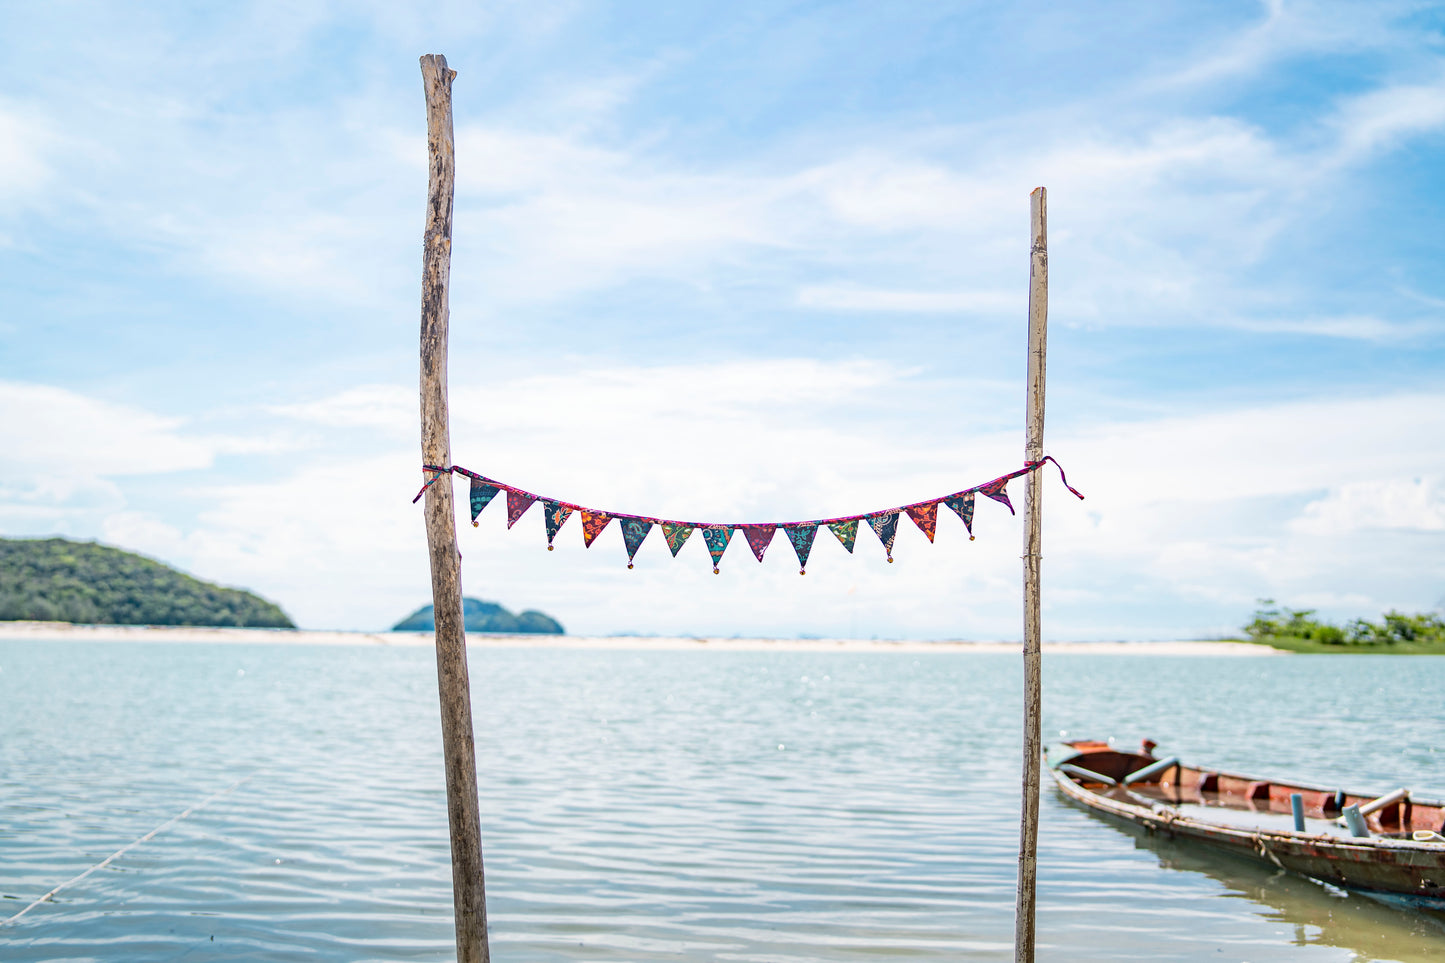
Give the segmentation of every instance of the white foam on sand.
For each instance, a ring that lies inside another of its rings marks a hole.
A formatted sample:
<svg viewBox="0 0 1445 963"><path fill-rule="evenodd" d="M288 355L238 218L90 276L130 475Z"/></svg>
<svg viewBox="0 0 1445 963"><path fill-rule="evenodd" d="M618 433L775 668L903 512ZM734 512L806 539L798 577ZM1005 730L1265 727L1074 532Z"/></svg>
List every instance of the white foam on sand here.
<svg viewBox="0 0 1445 963"><path fill-rule="evenodd" d="M688 651L885 652L912 653L1019 653L1020 642L821 639L789 639L702 637L664 637L540 635L504 635L472 633L466 638L472 648L508 648ZM208 627L84 625L50 622L0 622L0 640L276 644L333 645L432 646L431 632L366 632ZM1292 654L1260 645L1238 642L1188 641L1124 642L1044 642L1043 651L1050 654L1264 656Z"/></svg>

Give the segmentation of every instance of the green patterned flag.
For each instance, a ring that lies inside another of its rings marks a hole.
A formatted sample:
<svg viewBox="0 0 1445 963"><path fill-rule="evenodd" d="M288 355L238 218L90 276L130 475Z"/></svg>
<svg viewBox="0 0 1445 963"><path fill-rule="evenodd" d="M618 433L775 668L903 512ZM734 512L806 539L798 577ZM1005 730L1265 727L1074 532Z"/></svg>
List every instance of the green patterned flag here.
<svg viewBox="0 0 1445 963"><path fill-rule="evenodd" d="M713 573L718 575L720 560L728 545L733 532L732 528L725 526L709 526L702 529L704 539L714 564Z"/></svg>
<svg viewBox="0 0 1445 963"><path fill-rule="evenodd" d="M665 539L674 558L680 549L691 535L693 528L679 523L663 522L661 525Z"/></svg>
<svg viewBox="0 0 1445 963"><path fill-rule="evenodd" d="M805 574L806 565L817 530L817 524L802 524L793 526L785 526L785 531L794 549L800 564L800 574Z"/></svg>
<svg viewBox="0 0 1445 963"><path fill-rule="evenodd" d="M853 551L858 529L858 519L848 521L829 523L828 528L834 533L845 549L850 555Z"/></svg>
<svg viewBox="0 0 1445 963"><path fill-rule="evenodd" d="M650 532L653 522L638 518L623 518L620 523L622 527L625 546L628 554L628 569L633 568L633 560L640 546Z"/></svg>

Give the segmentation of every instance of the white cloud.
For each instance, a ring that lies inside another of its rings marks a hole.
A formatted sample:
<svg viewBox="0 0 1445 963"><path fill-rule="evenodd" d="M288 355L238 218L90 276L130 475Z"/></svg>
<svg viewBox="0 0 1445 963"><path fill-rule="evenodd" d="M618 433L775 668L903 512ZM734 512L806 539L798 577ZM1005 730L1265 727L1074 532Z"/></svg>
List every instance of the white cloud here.
<svg viewBox="0 0 1445 963"><path fill-rule="evenodd" d="M1435 477L1409 479L1388 479L1346 484L1333 490L1326 496L1306 505L1301 515L1290 522L1291 529L1302 534L1329 535L1376 529L1430 532L1445 531L1445 489Z"/></svg>
<svg viewBox="0 0 1445 963"><path fill-rule="evenodd" d="M269 406L268 410L272 413L328 427L371 428L397 432L416 428L419 423L419 400L416 392L394 385L363 385L314 401Z"/></svg>
<svg viewBox="0 0 1445 963"><path fill-rule="evenodd" d="M1347 315L1335 317L1318 317L1283 319L1242 318L1233 323L1240 329L1265 333L1300 334L1343 339L1380 342L1402 341L1437 332L1442 328L1441 322L1415 321L1392 321L1369 315Z"/></svg>
<svg viewBox="0 0 1445 963"><path fill-rule="evenodd" d="M49 126L34 116L0 101L0 205L7 205L24 200L36 200L35 196L52 179L53 171L46 155L54 146L56 139Z"/></svg>
<svg viewBox="0 0 1445 963"><path fill-rule="evenodd" d="M1358 162L1411 136L1445 128L1445 77L1428 84L1401 84L1379 88L1344 102L1334 122L1338 129L1339 143L1337 158L1338 163Z"/></svg>
<svg viewBox="0 0 1445 963"><path fill-rule="evenodd" d="M1285 59L1306 54L1330 54L1371 49L1391 49L1397 52L1402 46L1402 32L1410 28L1394 24L1412 5L1382 2L1366 4L1264 0L1260 4L1263 18L1224 40L1208 37L1209 52L1158 82L1168 86L1210 84L1234 78L1248 78Z"/></svg>
<svg viewBox="0 0 1445 963"><path fill-rule="evenodd" d="M96 399L62 388L45 385L0 381L0 461L11 473L18 469L65 474L104 476L143 474L208 467L215 455L215 444L184 434L182 419L159 416L138 408Z"/></svg>
<svg viewBox="0 0 1445 963"><path fill-rule="evenodd" d="M943 313L1020 311L1027 302L1027 295L1017 292L995 291L930 291L874 289L851 285L809 285L799 289L797 299L799 306L851 311L871 311L921 313Z"/></svg>

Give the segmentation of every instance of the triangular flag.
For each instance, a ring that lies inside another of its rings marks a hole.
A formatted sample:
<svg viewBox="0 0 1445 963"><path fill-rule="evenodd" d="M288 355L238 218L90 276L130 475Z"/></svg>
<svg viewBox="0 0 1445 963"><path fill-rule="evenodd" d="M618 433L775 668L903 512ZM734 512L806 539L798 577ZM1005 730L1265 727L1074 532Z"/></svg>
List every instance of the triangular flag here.
<svg viewBox="0 0 1445 963"><path fill-rule="evenodd" d="M777 525L748 525L741 526L750 548L760 563L762 561L766 550L774 537Z"/></svg>
<svg viewBox="0 0 1445 963"><path fill-rule="evenodd" d="M800 564L800 574L805 574L806 565L817 530L817 524L804 524L793 526L785 526L785 531L794 549Z"/></svg>
<svg viewBox="0 0 1445 963"><path fill-rule="evenodd" d="M608 524L612 520L612 516L604 513L581 509L581 516L585 546L589 548L595 539Z"/></svg>
<svg viewBox="0 0 1445 963"><path fill-rule="evenodd" d="M483 482L473 477L470 487L470 509L472 522L474 526L478 525L477 518L482 511L500 490L497 486Z"/></svg>
<svg viewBox="0 0 1445 963"><path fill-rule="evenodd" d="M544 513L549 551L553 549L553 539L573 511L571 507L562 504L558 502L543 500Z"/></svg>
<svg viewBox="0 0 1445 963"><path fill-rule="evenodd" d="M896 535L898 521L900 513L895 511L868 516L869 525L875 532L884 546L887 553L888 561L892 562L891 552Z"/></svg>
<svg viewBox="0 0 1445 963"><path fill-rule="evenodd" d="M537 496L522 491L508 488L507 493L508 517L508 525L509 529L516 523L537 499Z"/></svg>
<svg viewBox="0 0 1445 963"><path fill-rule="evenodd" d="M853 551L858 529L858 519L829 523L828 527L838 539L845 549L850 555Z"/></svg>
<svg viewBox="0 0 1445 963"><path fill-rule="evenodd" d="M720 560L728 545L733 532L732 528L725 526L710 526L702 528L702 534L714 564L713 573L718 575Z"/></svg>
<svg viewBox="0 0 1445 963"><path fill-rule="evenodd" d="M1016 514L1006 491L1007 477L997 479L977 489L981 493L1003 504L1010 510L1011 514Z"/></svg>
<svg viewBox="0 0 1445 963"><path fill-rule="evenodd" d="M930 542L934 541L937 517L938 501L918 505L908 506L905 510L910 518L927 537Z"/></svg>
<svg viewBox="0 0 1445 963"><path fill-rule="evenodd" d="M633 568L633 560L640 546L649 533L653 523L640 518L622 518L621 523L625 545L628 555L628 569Z"/></svg>
<svg viewBox="0 0 1445 963"><path fill-rule="evenodd" d="M665 539L673 557L675 557L694 529L681 523L663 522L661 525Z"/></svg>
<svg viewBox="0 0 1445 963"><path fill-rule="evenodd" d="M942 502L956 513L964 523L969 533L970 540L974 539L972 528L975 504L975 496L973 492L968 492L950 496Z"/></svg>

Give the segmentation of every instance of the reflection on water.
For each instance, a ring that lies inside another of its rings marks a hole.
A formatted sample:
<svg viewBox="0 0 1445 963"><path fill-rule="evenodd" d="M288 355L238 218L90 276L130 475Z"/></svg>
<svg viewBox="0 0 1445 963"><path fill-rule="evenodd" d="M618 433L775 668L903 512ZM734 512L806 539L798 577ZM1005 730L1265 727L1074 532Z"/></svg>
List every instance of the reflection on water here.
<svg viewBox="0 0 1445 963"><path fill-rule="evenodd" d="M491 939L498 962L702 960L786 962L1012 960L1021 662L1011 655L484 650L471 653ZM0 643L0 917L84 870L203 798L249 775L250 781L78 883L0 933L1 960L446 960L452 953L450 876L434 665L429 650L259 645ZM1259 659L1059 656L1045 660L1045 726L1080 736L1155 737L1170 752L1230 769L1361 788L1403 786L1439 796L1445 660L1376 657ZM1182 872L1156 858L1205 860L1168 849L1147 849L1046 791L1041 812L1039 959L1060 961L1437 959L1445 939L1418 916L1245 867Z"/></svg>
<svg viewBox="0 0 1445 963"><path fill-rule="evenodd" d="M1133 837L1134 846L1153 855L1164 869L1202 874L1224 885L1223 898L1247 901L1260 917L1292 926L1294 945L1336 947L1352 951L1352 961L1415 960L1445 959L1445 909L1403 899L1385 901L1271 867L1254 860L1214 850L1191 841L1154 836L1142 828L1085 810L1090 819Z"/></svg>

